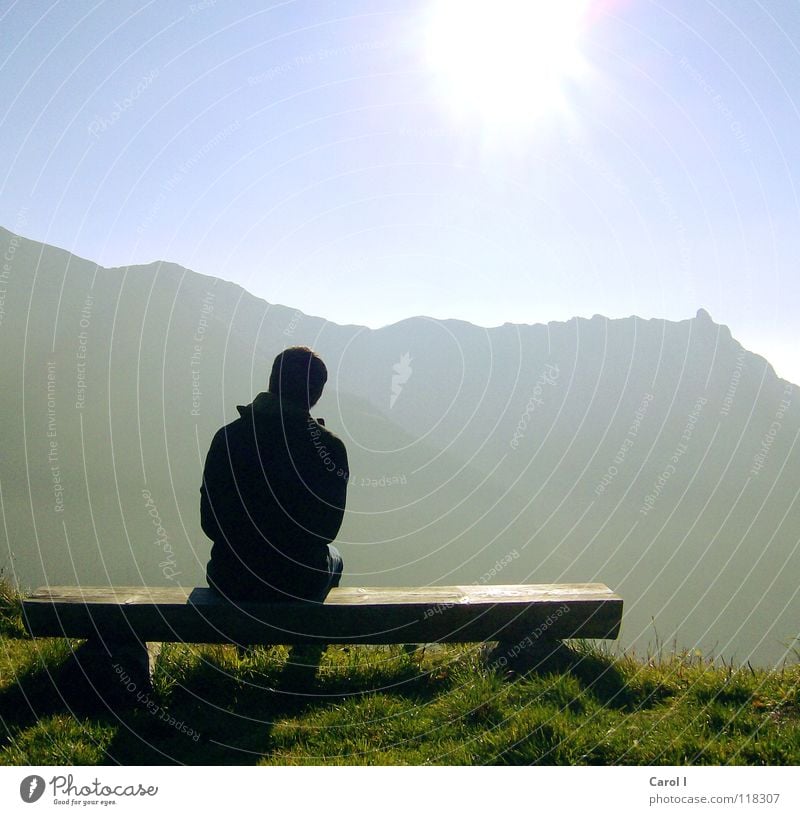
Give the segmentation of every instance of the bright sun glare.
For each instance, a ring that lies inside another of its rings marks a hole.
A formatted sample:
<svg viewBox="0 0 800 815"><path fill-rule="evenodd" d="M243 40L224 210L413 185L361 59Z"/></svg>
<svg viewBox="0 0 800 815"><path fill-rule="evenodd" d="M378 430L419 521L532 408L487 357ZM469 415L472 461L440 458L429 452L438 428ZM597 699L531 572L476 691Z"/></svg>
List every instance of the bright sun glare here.
<svg viewBox="0 0 800 815"><path fill-rule="evenodd" d="M518 129L567 109L566 91L570 82L580 78L587 69L580 51L580 43L586 20L589 0L436 0L432 6L427 35L428 58L447 102L461 115L478 115L493 130Z"/></svg>

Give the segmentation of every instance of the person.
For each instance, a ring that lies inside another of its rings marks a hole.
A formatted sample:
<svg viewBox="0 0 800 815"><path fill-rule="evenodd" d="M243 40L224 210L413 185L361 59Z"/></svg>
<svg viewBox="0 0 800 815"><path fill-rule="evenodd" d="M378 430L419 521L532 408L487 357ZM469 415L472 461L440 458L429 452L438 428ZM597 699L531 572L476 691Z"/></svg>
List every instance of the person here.
<svg viewBox="0 0 800 815"><path fill-rule="evenodd" d="M342 556L331 543L339 532L343 518L349 474L345 444L309 412L318 401L327 380L327 369L318 355L305 346L287 348L274 359L267 392L260 392L250 405L238 407L240 418L220 429L213 438L206 458L201 489L201 527L213 544L206 572L209 587L231 600L270 601L308 600L322 602L330 589L339 584L343 568Z"/></svg>

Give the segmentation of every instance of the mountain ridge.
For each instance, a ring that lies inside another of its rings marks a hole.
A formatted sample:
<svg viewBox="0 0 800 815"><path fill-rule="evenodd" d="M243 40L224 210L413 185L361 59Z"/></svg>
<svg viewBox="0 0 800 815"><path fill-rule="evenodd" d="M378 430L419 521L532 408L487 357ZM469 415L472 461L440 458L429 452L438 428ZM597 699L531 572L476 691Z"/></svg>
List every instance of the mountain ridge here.
<svg viewBox="0 0 800 815"><path fill-rule="evenodd" d="M532 328L565 325L575 321L590 322L600 320L607 323L634 320L650 323L659 322L677 324L693 321L711 324L738 342L726 324L716 322L707 309L699 306L694 317L672 320L660 317L646 317L636 314L618 317L610 317L597 313L589 317L574 315L566 320L552 320L545 323L505 322L498 325L484 326L458 317L438 318L422 314L410 316L376 328L358 323L339 323L326 317L307 313L290 305L268 301L254 294L237 282L194 270L175 261L159 260L120 266L105 267L90 259L63 248L40 242L12 231L0 225L0 240L6 241L8 237L45 247L50 251L93 266L100 272L126 272L138 269L155 269L159 271L174 271L182 276L188 274L211 282L215 286L222 283L272 307L291 311L305 318L328 322L343 328L355 328L371 332L397 327L416 321L430 321L469 327L488 331L510 328ZM764 356L751 351L739 343L750 354L765 361L774 372L774 367ZM790 381L778 376L781 381Z"/></svg>

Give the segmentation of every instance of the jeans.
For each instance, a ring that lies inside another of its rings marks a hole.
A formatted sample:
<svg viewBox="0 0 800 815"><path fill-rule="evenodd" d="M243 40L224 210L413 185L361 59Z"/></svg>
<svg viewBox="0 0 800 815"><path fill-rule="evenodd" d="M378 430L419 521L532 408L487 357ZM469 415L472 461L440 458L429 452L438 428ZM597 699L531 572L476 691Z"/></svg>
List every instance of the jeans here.
<svg viewBox="0 0 800 815"><path fill-rule="evenodd" d="M331 588L338 587L343 571L343 559L338 549L328 543L325 564L320 563L317 567L304 567L291 574L270 572L263 578L250 574L243 567L235 570L223 567L212 558L207 567L207 581L209 586L224 597L232 601L274 602L306 600L313 602L323 602Z"/></svg>
<svg viewBox="0 0 800 815"><path fill-rule="evenodd" d="M329 576L327 584L316 599L319 603L324 600L331 588L337 588L339 585L343 571L343 559L338 549L333 544L328 544L328 555L327 559Z"/></svg>

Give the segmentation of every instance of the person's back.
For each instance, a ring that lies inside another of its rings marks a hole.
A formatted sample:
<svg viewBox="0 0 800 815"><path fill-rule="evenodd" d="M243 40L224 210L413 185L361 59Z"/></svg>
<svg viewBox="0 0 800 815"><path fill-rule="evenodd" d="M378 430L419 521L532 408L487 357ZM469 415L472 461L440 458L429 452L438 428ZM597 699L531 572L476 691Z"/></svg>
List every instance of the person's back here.
<svg viewBox="0 0 800 815"><path fill-rule="evenodd" d="M321 361L308 348L292 348L278 355L273 366L269 392L260 393L251 405L239 408L240 418L218 431L208 452L201 491L201 524L214 543L207 569L208 585L231 599L260 600L322 599L330 587L338 584L342 566L338 552L330 544L342 524L349 475L346 450L340 439L311 417L309 411L321 394L327 374Z"/></svg>

